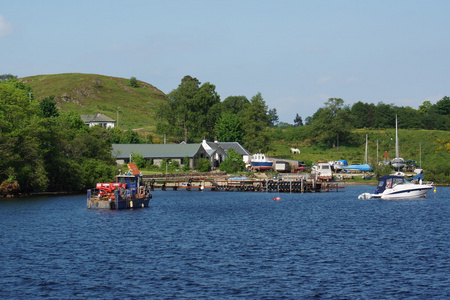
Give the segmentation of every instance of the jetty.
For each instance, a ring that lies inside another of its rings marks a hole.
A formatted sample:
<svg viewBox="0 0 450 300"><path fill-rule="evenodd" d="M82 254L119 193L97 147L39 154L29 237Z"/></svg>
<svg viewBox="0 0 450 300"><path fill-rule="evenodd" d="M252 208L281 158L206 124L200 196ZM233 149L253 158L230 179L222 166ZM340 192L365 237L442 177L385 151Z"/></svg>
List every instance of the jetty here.
<svg viewBox="0 0 450 300"><path fill-rule="evenodd" d="M334 181L307 174L297 175L299 174L285 174L272 179L263 178L234 177L203 175L204 176L186 174L179 176L172 176L175 174L171 174L167 177L163 175L145 176L144 179L145 184L153 191L159 189L164 191L169 190L201 191L205 190L233 192L231 191L250 192L267 192L292 193L335 192L345 190L345 183L340 181Z"/></svg>

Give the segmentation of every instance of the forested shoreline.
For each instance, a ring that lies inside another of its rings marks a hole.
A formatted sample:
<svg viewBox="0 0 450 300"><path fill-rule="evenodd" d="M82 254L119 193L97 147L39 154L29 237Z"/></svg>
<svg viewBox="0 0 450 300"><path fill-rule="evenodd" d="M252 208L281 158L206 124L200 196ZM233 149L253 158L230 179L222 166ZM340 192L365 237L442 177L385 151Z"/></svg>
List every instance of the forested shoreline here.
<svg viewBox="0 0 450 300"><path fill-rule="evenodd" d="M301 139L324 149L343 145L354 146L361 143L352 131L359 128L381 129L395 127L395 115L398 115L400 128L450 131L450 97L445 97L433 105L427 101L417 110L409 107L398 107L391 104L378 103L377 105L358 102L349 107L339 98L331 98L314 115L303 120L296 114L293 124L279 123L276 108L269 109L260 92L249 100L243 96L231 96L222 101L215 91L215 86L209 83L201 84L196 78L185 76L179 86L167 95L167 99L157 110L159 118L157 129L154 135L142 136L131 130L126 131L119 128L107 129L100 127L87 127L76 112L58 110L54 95L49 95L43 99L34 99L32 89L12 75L0 77L0 171L1 190L24 193L62 191L81 191L94 186L96 182L113 180L117 167L111 153L111 144L116 143L147 143L156 142L156 136L166 135L171 142L199 142L204 138L238 142L252 152L278 151L272 146L277 143L294 144ZM447 154L450 150L450 141L444 140L442 144Z"/></svg>

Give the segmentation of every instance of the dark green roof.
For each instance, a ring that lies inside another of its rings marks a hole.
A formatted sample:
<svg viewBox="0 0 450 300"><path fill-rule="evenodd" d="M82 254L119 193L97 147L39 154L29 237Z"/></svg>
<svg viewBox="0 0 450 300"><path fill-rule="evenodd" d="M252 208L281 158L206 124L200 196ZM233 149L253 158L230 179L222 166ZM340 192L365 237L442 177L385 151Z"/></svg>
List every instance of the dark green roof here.
<svg viewBox="0 0 450 300"><path fill-rule="evenodd" d="M113 149L112 152L114 157L119 158L129 158L131 153L138 153L146 158L175 158L194 157L200 150L202 144L112 144Z"/></svg>

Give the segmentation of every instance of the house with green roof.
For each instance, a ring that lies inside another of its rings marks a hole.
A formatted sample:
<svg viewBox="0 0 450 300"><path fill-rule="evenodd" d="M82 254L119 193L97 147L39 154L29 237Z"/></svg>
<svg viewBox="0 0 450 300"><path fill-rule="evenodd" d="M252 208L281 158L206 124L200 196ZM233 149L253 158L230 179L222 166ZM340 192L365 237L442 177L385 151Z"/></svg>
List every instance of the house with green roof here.
<svg viewBox="0 0 450 300"><path fill-rule="evenodd" d="M112 155L116 160L117 164L121 165L124 164L129 163L132 158L133 152L143 156L147 160L151 161L151 163L158 166L162 165L164 159L169 159L173 161L177 161L180 165L184 165L188 163L190 168L194 168L197 160L201 158L206 158L211 160L210 156L202 146L202 144L181 144L112 144ZM185 162L187 157L189 161Z"/></svg>

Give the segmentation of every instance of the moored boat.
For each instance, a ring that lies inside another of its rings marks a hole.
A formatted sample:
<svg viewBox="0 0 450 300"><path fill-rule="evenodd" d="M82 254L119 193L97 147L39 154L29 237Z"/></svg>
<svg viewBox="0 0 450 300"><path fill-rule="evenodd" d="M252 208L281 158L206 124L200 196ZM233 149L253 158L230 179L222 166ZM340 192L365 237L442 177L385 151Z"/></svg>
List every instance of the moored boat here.
<svg viewBox="0 0 450 300"><path fill-rule="evenodd" d="M142 175L134 163L127 164L129 171L124 174L116 175L116 183L97 183L96 188L87 190L87 209L100 209L111 210L128 209L148 207L151 196L150 189L143 184Z"/></svg>
<svg viewBox="0 0 450 300"><path fill-rule="evenodd" d="M330 163L326 162L320 162L320 160L317 164L317 165L312 166L311 173L311 175L313 175L317 177L319 179L329 181L327 180L332 180L333 177L332 170Z"/></svg>
<svg viewBox="0 0 450 300"><path fill-rule="evenodd" d="M261 153L257 153L252 155L251 164L251 168L254 170L258 170L262 171L267 170L271 170L273 167L273 162L266 159L265 155Z"/></svg>
<svg viewBox="0 0 450 300"><path fill-rule="evenodd" d="M433 183L424 184L420 178L419 183L415 183L411 181L407 181L404 176L400 175L386 175L379 178L377 188L373 194L367 193L362 194L357 198L362 199L368 199L377 198L387 200L401 199L420 198L426 196L427 192L433 188Z"/></svg>

